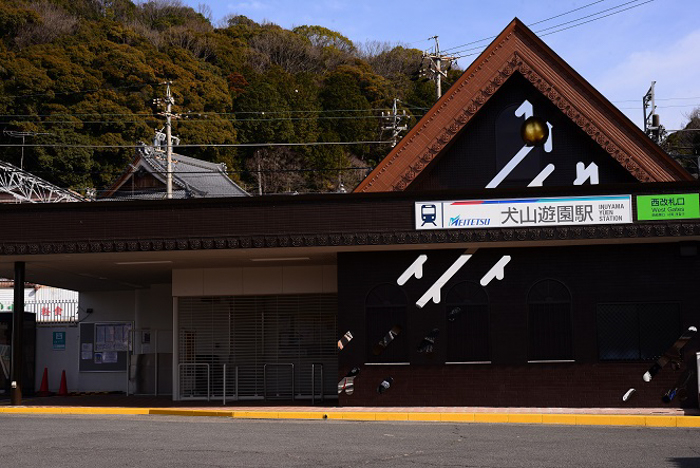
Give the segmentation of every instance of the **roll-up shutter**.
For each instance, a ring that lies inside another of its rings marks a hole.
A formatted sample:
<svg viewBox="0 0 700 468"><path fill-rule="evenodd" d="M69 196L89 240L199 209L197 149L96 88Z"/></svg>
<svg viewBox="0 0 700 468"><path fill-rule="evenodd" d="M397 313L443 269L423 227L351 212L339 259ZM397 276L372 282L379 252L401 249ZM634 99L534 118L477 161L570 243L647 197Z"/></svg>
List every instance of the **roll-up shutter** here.
<svg viewBox="0 0 700 468"><path fill-rule="evenodd" d="M321 388L327 398L334 395L337 375L336 340L337 294L303 294L291 295L197 297L180 298L178 302L180 398L222 398L225 390L227 400L264 398L274 399L311 398L313 375L316 399L321 395Z"/></svg>

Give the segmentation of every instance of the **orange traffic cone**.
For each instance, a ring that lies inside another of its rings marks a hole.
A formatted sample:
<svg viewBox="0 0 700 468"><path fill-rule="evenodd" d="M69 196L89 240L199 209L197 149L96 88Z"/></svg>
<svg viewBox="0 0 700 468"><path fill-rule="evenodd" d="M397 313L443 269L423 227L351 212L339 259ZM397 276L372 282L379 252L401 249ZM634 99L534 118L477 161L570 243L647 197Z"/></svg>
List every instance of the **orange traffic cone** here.
<svg viewBox="0 0 700 468"><path fill-rule="evenodd" d="M65 370L63 370L62 373L59 390L58 395L59 396L66 396L68 395L66 381L66 377Z"/></svg>
<svg viewBox="0 0 700 468"><path fill-rule="evenodd" d="M37 396L42 397L50 396L50 392L48 390L48 369L45 367L42 378L41 385L39 390L36 394Z"/></svg>

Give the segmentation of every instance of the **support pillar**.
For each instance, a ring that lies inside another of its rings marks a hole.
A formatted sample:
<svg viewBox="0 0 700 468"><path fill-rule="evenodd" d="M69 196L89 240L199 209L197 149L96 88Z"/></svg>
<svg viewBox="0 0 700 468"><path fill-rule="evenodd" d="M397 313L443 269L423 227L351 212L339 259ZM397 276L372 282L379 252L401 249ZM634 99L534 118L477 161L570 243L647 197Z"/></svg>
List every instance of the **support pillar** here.
<svg viewBox="0 0 700 468"><path fill-rule="evenodd" d="M24 296L25 266L25 262L15 262L14 289L13 319L12 324L12 343L11 382L11 405L21 405L22 401L23 360L24 310Z"/></svg>

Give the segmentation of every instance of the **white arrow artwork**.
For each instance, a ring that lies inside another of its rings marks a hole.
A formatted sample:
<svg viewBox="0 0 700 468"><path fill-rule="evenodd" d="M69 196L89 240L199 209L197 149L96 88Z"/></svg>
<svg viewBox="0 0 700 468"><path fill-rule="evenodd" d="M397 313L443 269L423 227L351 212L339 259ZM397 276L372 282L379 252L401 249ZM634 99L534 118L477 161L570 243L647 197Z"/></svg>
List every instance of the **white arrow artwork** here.
<svg viewBox="0 0 700 468"><path fill-rule="evenodd" d="M417 279L421 279L423 275L423 265L427 260L428 256L423 254L418 256L418 258L414 261L412 265L407 268L402 275L398 278L397 282L399 286L403 286L407 281L413 277Z"/></svg>
<svg viewBox="0 0 700 468"><path fill-rule="evenodd" d="M476 251L478 249L468 249L454 262L426 292L416 303L419 308L423 308L431 299L436 304L440 303L441 297L441 289L461 268L472 256Z"/></svg>
<svg viewBox="0 0 700 468"><path fill-rule="evenodd" d="M524 145L516 154L498 173L484 188L495 188L502 183L509 174L514 170L517 165L521 163L532 150L535 146L530 146ZM515 117L523 117L526 119L534 115L533 105L529 101L525 100L515 111ZM529 186L541 186L545 178L554 170L554 166L547 166L533 181ZM551 152L553 148L553 125L547 122L549 130L548 138L544 145L545 152Z"/></svg>
<svg viewBox="0 0 700 468"><path fill-rule="evenodd" d="M480 281L481 286L486 286L494 279L503 280L505 272L505 266L511 261L511 256L505 254L482 278Z"/></svg>
<svg viewBox="0 0 700 468"><path fill-rule="evenodd" d="M583 185L586 181L590 179L591 185L599 185L599 176L598 167L593 161L586 167L583 162L578 162L576 165L576 178L573 184L576 185Z"/></svg>
<svg viewBox="0 0 700 468"><path fill-rule="evenodd" d="M532 181L527 187L541 187L543 184L545 179L553 172L554 172L555 168L554 164L548 164Z"/></svg>

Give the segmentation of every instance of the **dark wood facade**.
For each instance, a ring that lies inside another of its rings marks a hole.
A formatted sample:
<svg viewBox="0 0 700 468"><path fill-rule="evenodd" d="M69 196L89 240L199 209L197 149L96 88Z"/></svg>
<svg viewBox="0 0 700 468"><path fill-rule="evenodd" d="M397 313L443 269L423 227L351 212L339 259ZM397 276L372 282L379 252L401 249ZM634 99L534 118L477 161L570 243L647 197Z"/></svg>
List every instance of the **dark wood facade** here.
<svg viewBox="0 0 700 468"><path fill-rule="evenodd" d="M390 250L428 246L447 249L451 246L517 244L524 246L567 243L576 244L642 242L646 243L692 241L700 239L700 220L637 222L633 224L574 227L568 226L421 231L415 231L413 204L421 200L441 200L530 197L575 196L627 194L635 195L695 192L700 190L699 182L541 188L517 188L483 191L457 190L416 193L408 192L365 194L290 196L230 199L153 201L12 205L0 205L0 215L4 222L0 246L0 254L5 258L18 255L32 256L49 254L184 251L203 251L229 249L301 248L329 248L334 251L384 247Z"/></svg>
<svg viewBox="0 0 700 468"><path fill-rule="evenodd" d="M642 382L642 376L652 362L652 355L644 355L645 344L661 353L689 326L700 323L700 299L694 286L700 260L695 249L681 249L682 243L561 247L479 249L443 288L441 303L418 308L415 303L463 251L459 250L423 250L339 255L339 331L352 330L357 339L340 354L339 366L341 374L362 362L362 372L356 380L357 394L341 397L341 404L393 405L623 407L622 395L631 387L638 390L633 406L661 406L661 396L672 386L680 373L666 370L650 383ZM371 348L394 323L376 324L371 308L373 293L387 301L385 313L390 314L394 306L403 310L392 318L403 329L387 349L393 348L394 354L374 356ZM395 281L420 253L428 256L422 280L413 279L400 289ZM503 255L512 255L504 279L480 287L479 278ZM418 347L425 336L435 329L439 330L432 353L421 352ZM375 387L387 376L395 379L390 394L378 395ZM687 366L693 366L696 343L686 349ZM697 407L697 392L693 384L686 406ZM456 317L449 316L456 306L462 309ZM561 315L565 323L553 323Z"/></svg>

